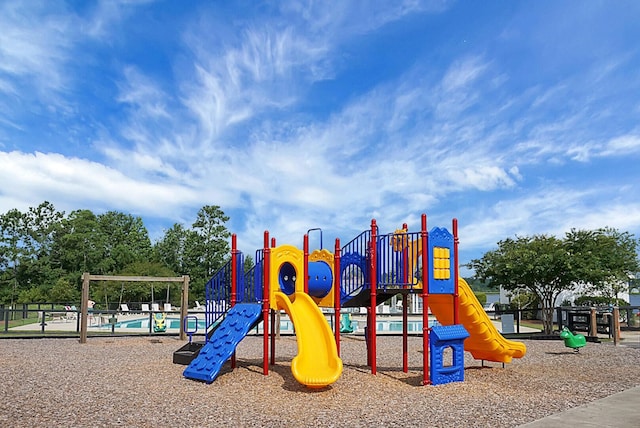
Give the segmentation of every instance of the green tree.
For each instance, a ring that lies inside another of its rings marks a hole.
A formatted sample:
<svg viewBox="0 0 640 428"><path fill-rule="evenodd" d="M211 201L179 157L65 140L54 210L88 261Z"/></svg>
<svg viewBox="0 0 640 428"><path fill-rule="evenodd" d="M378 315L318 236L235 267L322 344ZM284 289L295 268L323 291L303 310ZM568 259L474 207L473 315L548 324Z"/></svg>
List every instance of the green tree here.
<svg viewBox="0 0 640 428"><path fill-rule="evenodd" d="M25 225L27 238L24 243L28 251L27 257L22 261L21 277L22 281L40 290L40 294L45 296L43 300L48 300L48 294L61 276L62 272L60 261L54 259L54 241L56 234L60 229L64 213L58 212L50 202L46 201L35 207L30 207L25 214Z"/></svg>
<svg viewBox="0 0 640 428"><path fill-rule="evenodd" d="M192 286L194 297L204 298L204 287L207 281L223 266L230 256L230 246L228 240L230 234L224 224L229 219L218 206L205 206L199 210L196 221L192 224L192 230L188 231L185 242L185 264L192 279Z"/></svg>
<svg viewBox="0 0 640 428"><path fill-rule="evenodd" d="M23 302L47 300L48 293L62 273L60 263L54 263L52 256L54 237L60 225L64 214L57 212L54 206L46 201L35 207L31 207L24 214L15 208L0 216L0 300L8 301L12 304L16 301Z"/></svg>
<svg viewBox="0 0 640 428"><path fill-rule="evenodd" d="M480 279L489 280L509 291L529 291L538 297L542 305L542 317L544 332L549 335L553 329L553 310L556 299L561 291L574 289L577 278L574 271L571 267L571 258L564 242L557 238L544 235L537 235L532 237L518 237L514 239L508 238L498 243L498 249L488 252L480 259L472 260L469 265Z"/></svg>
<svg viewBox="0 0 640 428"><path fill-rule="evenodd" d="M187 229L179 224L174 224L154 246L154 256L156 260L164 264L178 275L190 275L190 295L195 300L204 299L204 287L206 283L225 263L230 257L229 232L224 224L230 219L224 213L219 206L207 205L200 209L191 229Z"/></svg>
<svg viewBox="0 0 640 428"><path fill-rule="evenodd" d="M127 266L140 261L149 261L151 254L151 243L146 229L140 217L113 211L97 216L89 210L78 210L72 212L67 219L63 220L56 241L56 257L60 259L64 270L77 279L78 283L82 272L88 272L108 275L120 272Z"/></svg>
<svg viewBox="0 0 640 428"><path fill-rule="evenodd" d="M122 289L122 302L126 303L131 302L149 302L153 300L175 301L179 301L182 287L181 283L134 282L127 282ZM163 264L158 262L144 261L139 261L128 266L117 274L128 276L174 277L179 275Z"/></svg>
<svg viewBox="0 0 640 428"><path fill-rule="evenodd" d="M64 213L56 210L52 203L45 201L37 207L30 207L28 211L25 215L25 221L29 237L27 244L33 254L41 258L49 255L53 244L55 232L59 229L61 222L64 217Z"/></svg>
<svg viewBox="0 0 640 428"><path fill-rule="evenodd" d="M575 271L580 283L585 286L586 292L602 295L608 303L613 303L618 300L619 294L628 290L630 282L629 277L640 269L637 256L638 242L629 232L621 232L612 228L603 228L595 230L572 230L566 234L567 249L573 257L572 267Z"/></svg>
<svg viewBox="0 0 640 428"><path fill-rule="evenodd" d="M186 274L187 270L185 260L186 245L187 237L190 232L181 225L176 223L170 229L166 230L164 235L154 246L153 250L155 259L166 266L174 272L178 274Z"/></svg>
<svg viewBox="0 0 640 428"><path fill-rule="evenodd" d="M103 246L102 249L103 253L98 266L99 270L108 274L113 274L121 271L127 266L139 261L148 261L151 255L151 243L146 229L141 218L115 211L110 211L97 216L98 229L97 233Z"/></svg>
<svg viewBox="0 0 640 428"><path fill-rule="evenodd" d="M13 306L19 293L24 289L29 288L28 284L20 281L20 270L22 262L29 257L29 249L27 245L29 238L26 225L26 217L23 213L16 209L12 209L0 216L0 268L2 272L1 281L4 299L9 302Z"/></svg>
<svg viewBox="0 0 640 428"><path fill-rule="evenodd" d="M224 265L225 261L229 256L230 248L228 240L231 235L227 229L225 224L229 219L219 207L214 205L207 205L200 209L197 215L197 218L192 227L197 236L193 243L194 247L190 250L195 250L199 252L205 277L208 279L219 269Z"/></svg>
<svg viewBox="0 0 640 428"><path fill-rule="evenodd" d="M81 276L83 272L89 272L97 274L105 274L109 273L104 269L104 265L101 261L104 254L105 240L96 216L91 210L77 210L70 213L68 217L62 221L61 227L55 241L55 257L60 260L62 267L69 276L74 278L77 288L81 285Z"/></svg>
<svg viewBox="0 0 640 428"><path fill-rule="evenodd" d="M243 268L245 273L250 271L250 270L254 268L255 264L253 259L252 256L248 255L244 257L244 266Z"/></svg>
<svg viewBox="0 0 640 428"><path fill-rule="evenodd" d="M49 292L48 296L50 301L55 302L76 302L80 300L80 293L67 278L59 278Z"/></svg>

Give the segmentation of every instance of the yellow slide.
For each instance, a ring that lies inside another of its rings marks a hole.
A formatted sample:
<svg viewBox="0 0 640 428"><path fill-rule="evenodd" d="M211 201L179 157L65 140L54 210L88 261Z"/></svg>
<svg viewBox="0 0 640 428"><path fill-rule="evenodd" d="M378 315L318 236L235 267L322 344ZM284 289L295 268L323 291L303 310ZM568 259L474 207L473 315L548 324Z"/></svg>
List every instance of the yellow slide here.
<svg viewBox="0 0 640 428"><path fill-rule="evenodd" d="M275 295L277 307L286 311L293 323L297 339L298 355L292 359L291 370L296 380L302 384L314 388L321 388L333 383L339 378L342 372L343 364L337 353L337 346L329 324L320 309L310 297L303 292L294 292L293 297L293 303L286 294L277 291Z"/></svg>
<svg viewBox="0 0 640 428"><path fill-rule="evenodd" d="M522 358L526 352L526 346L519 342L507 340L499 333L482 306L465 280L460 278L458 283L459 301L459 321L471 336L464 341L464 348L472 354L475 359L508 363L513 358ZM429 305L432 312L442 325L453 325L453 295L429 294Z"/></svg>

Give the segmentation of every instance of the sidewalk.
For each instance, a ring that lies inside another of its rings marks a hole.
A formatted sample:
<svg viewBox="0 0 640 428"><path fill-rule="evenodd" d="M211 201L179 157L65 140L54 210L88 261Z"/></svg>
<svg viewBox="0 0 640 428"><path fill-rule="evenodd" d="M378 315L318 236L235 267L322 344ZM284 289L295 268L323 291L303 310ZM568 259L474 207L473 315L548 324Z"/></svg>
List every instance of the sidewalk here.
<svg viewBox="0 0 640 428"><path fill-rule="evenodd" d="M640 349L640 331L637 330L633 331L621 331L621 339L620 345L625 346L636 348ZM640 421L639 424L640 426Z"/></svg>
<svg viewBox="0 0 640 428"><path fill-rule="evenodd" d="M583 428L596 427L625 427L640 426L640 387L636 387L587 404L573 408L563 412L555 414L533 422L522 425L519 428L544 428L579 427ZM619 345L633 348L640 349L640 331L621 331L621 341Z"/></svg>
<svg viewBox="0 0 640 428"><path fill-rule="evenodd" d="M529 423L520 426L520 428L553 428L576 427L586 428L593 427L631 427L640 425L640 387L636 387L625 391L621 392L585 405L579 406L557 414L551 415L542 419Z"/></svg>

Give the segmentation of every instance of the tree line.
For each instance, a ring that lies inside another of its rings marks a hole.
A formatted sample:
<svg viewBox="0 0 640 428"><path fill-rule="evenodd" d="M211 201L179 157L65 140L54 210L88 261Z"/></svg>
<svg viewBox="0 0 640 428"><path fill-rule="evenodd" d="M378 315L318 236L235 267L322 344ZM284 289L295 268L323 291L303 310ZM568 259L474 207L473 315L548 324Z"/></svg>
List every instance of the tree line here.
<svg viewBox="0 0 640 428"><path fill-rule="evenodd" d="M207 205L201 208L190 228L177 223L165 231L159 240L152 242L141 218L115 211L96 215L90 210L75 210L67 214L57 211L47 200L36 207L30 207L25 213L13 208L0 216L0 304L44 302L79 302L82 272L109 275L172 276L190 275L190 300L204 300L204 286L214 273L224 265L230 257L229 232L225 225L229 218L218 205ZM637 253L639 242L632 234L608 228L593 230L571 230L562 238L545 235L523 236L500 241L497 248L470 262L467 266L475 271L475 281L490 287L500 287L513 292L526 292L534 296L542 308L545 331L551 331L552 311L559 293L580 288L584 293L596 295L602 302L615 304L619 294L628 289L640 268ZM92 286L92 299L104 307L114 303L141 302L153 300L169 301L180 293L180 284L173 284L153 295L153 284L104 282L98 286ZM253 265L251 257L246 257L245 270Z"/></svg>
<svg viewBox="0 0 640 428"><path fill-rule="evenodd" d="M484 254L482 258L472 260L467 266L475 271L477 280L489 281L493 285L515 293L530 293L541 307L544 331L548 334L552 332L553 310L557 299L561 292L578 290L585 295L592 294L585 301L616 305L622 304L618 296L622 293L630 291L640 267L637 253L639 242L632 234L607 227L595 230L571 230L562 238L545 235L539 235L508 238L498 242L498 248Z"/></svg>
<svg viewBox="0 0 640 428"><path fill-rule="evenodd" d="M7 304L41 302L79 302L83 272L105 275L172 276L190 275L190 295L193 300L204 299L204 286L214 273L227 262L230 251L229 240L230 234L225 225L229 218L218 205L207 205L201 208L191 226L187 227L177 223L165 231L159 240L152 243L142 218L113 210L98 215L87 209L76 210L66 214L57 210L52 203L45 201L36 207L30 207L25 213L13 208L0 216L0 303ZM103 307L111 302L118 303L151 301L152 284L104 282L96 286L92 285L92 299ZM171 284L168 289L157 290L156 297L179 299L181 284Z"/></svg>

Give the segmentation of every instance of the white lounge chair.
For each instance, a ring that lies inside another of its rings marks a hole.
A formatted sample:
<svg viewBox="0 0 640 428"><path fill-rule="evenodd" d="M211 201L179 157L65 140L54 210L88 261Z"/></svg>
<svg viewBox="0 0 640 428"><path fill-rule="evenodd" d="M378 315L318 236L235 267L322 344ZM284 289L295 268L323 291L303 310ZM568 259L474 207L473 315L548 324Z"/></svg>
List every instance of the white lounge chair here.
<svg viewBox="0 0 640 428"><path fill-rule="evenodd" d="M65 319L68 320L72 320L77 319L77 312L75 306L65 306L65 311L66 311L65 315Z"/></svg>
<svg viewBox="0 0 640 428"><path fill-rule="evenodd" d="M150 310L149 304L143 304L145 303L141 304L141 311L145 312L149 312Z"/></svg>

